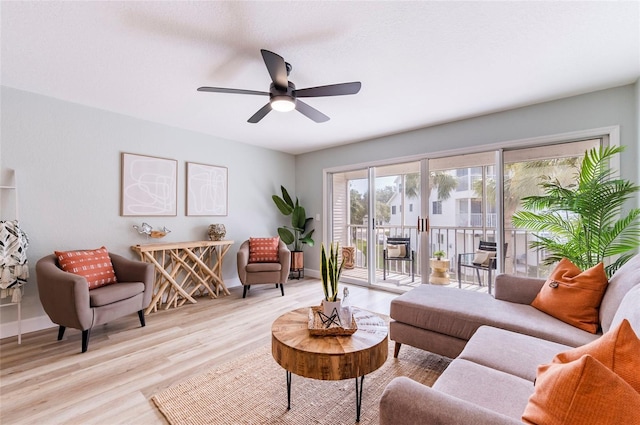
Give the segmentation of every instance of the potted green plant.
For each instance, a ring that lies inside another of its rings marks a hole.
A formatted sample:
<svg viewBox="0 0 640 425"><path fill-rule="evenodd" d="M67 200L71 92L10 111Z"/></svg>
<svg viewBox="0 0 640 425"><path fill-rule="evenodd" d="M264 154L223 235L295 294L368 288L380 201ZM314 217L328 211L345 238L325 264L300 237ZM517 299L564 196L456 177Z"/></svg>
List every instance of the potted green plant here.
<svg viewBox="0 0 640 425"><path fill-rule="evenodd" d="M278 228L278 233L282 241L288 245L292 245L292 253L291 270L301 270L304 268L303 245L314 246L314 241L312 238L315 228L307 231L308 224L314 219L310 217L306 217L306 211L300 204L297 197L294 203L285 187L281 186L282 197L275 195L271 196L274 202L281 213L286 216L291 216L291 226L283 226Z"/></svg>
<svg viewBox="0 0 640 425"><path fill-rule="evenodd" d="M547 255L543 264L551 265L565 257L581 269L585 270L613 256L620 256L605 267L608 277L633 256L633 251L640 246L640 208L633 208L626 215L622 215L622 206L640 187L632 182L614 177L609 162L612 156L623 151L625 147L617 147L595 148L586 152L576 176L576 181L564 187L559 181L544 177L539 185L544 191L543 195L522 198L522 210L515 213L512 220L515 226L538 232L536 240L530 243L531 248L545 251Z"/></svg>
<svg viewBox="0 0 640 425"><path fill-rule="evenodd" d="M439 261L444 257L447 255L445 251L441 250L437 250L433 252L433 256Z"/></svg>
<svg viewBox="0 0 640 425"><path fill-rule="evenodd" d="M330 317L334 309L339 312L340 310L340 300L338 297L338 285L341 273L344 266L344 257L340 262L339 255L339 243L334 244L330 243L328 254L323 243L321 253L321 280L325 296L322 302L324 314Z"/></svg>

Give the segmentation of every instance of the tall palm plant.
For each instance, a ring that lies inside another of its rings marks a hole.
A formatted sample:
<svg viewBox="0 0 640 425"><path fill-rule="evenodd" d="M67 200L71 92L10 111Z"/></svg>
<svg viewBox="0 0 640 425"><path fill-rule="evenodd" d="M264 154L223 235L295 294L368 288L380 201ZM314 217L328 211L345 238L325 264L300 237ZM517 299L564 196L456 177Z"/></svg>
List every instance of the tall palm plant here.
<svg viewBox="0 0 640 425"><path fill-rule="evenodd" d="M575 182L563 186L558 180L542 177L543 181L539 185L545 191L543 195L526 197L522 199L523 210L516 212L512 219L514 226L542 233L535 234L539 239L530 243L531 248L545 250L548 254L543 264L552 264L563 258L567 258L583 270L593 266L610 257L620 255L617 259L606 267L607 276L611 276L618 268L633 256L633 251L640 246L640 208L633 208L623 217L622 207L640 187L628 181L613 177L613 171L609 165L610 158L623 151L624 147L616 147L595 148L586 152L578 171Z"/></svg>

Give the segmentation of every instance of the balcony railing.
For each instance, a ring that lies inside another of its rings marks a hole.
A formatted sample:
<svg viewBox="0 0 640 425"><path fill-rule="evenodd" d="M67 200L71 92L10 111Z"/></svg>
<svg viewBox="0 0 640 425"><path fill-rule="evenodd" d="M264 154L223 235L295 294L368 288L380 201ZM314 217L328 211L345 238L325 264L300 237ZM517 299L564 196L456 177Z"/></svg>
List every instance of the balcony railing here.
<svg viewBox="0 0 640 425"><path fill-rule="evenodd" d="M438 250L443 250L450 261L450 270L452 279L456 279L458 253L475 253L480 240L489 241L495 241L495 228L470 227L431 227L428 237L431 252ZM522 276L533 277L547 277L550 271L549 267L542 264L543 253L529 249L529 243L536 238L533 233L517 229L508 229L506 235L505 272ZM419 243L417 228L413 226L395 226L384 225L376 226L374 241L376 253L376 270L382 270L382 252L387 237L410 237L412 249L416 251L416 274L420 276L420 253L423 248ZM348 240L342 244L356 247L356 254L354 260L354 266L358 268L367 268L367 241L368 231L365 225L350 225L347 232ZM406 274L410 273L410 264L403 262L391 262L390 267L391 272ZM463 281L468 280L472 281L475 277L471 274L462 276Z"/></svg>

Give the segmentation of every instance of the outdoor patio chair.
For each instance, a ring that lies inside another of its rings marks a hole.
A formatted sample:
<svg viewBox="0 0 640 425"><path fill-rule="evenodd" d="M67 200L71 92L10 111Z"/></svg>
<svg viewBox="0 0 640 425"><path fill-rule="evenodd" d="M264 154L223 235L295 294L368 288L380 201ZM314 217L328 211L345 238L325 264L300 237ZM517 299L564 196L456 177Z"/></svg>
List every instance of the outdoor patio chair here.
<svg viewBox="0 0 640 425"><path fill-rule="evenodd" d="M410 262L411 272L411 282L415 282L415 253L411 248L410 238L398 237L388 237L387 240L386 247L383 251L383 279L386 280L388 265L388 261L396 261Z"/></svg>
<svg viewBox="0 0 640 425"><path fill-rule="evenodd" d="M461 288L461 276L462 268L470 268L475 270L478 280L479 286L483 286L482 278L480 272L485 270L488 274L488 288L490 295L492 290L492 271L497 269L497 264L496 258L497 252L497 242L480 241L476 252L470 253L462 253L458 254L457 273L459 288ZM505 252L507 248L507 244L505 244Z"/></svg>

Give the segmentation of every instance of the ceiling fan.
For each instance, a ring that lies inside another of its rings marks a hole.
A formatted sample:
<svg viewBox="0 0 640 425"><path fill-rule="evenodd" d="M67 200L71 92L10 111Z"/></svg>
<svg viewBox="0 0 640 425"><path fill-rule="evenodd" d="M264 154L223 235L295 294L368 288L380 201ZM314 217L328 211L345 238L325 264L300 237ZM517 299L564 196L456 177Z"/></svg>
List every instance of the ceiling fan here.
<svg viewBox="0 0 640 425"><path fill-rule="evenodd" d="M295 84L287 79L292 67L282 57L268 50L261 49L262 56L272 81L269 92L228 88L210 87L198 87L198 91L269 96L269 102L248 119L248 123L257 123L272 110L285 112L295 109L317 123L329 121L329 117L297 98L337 96L357 94L361 87L361 82L351 82L300 89L296 89Z"/></svg>

